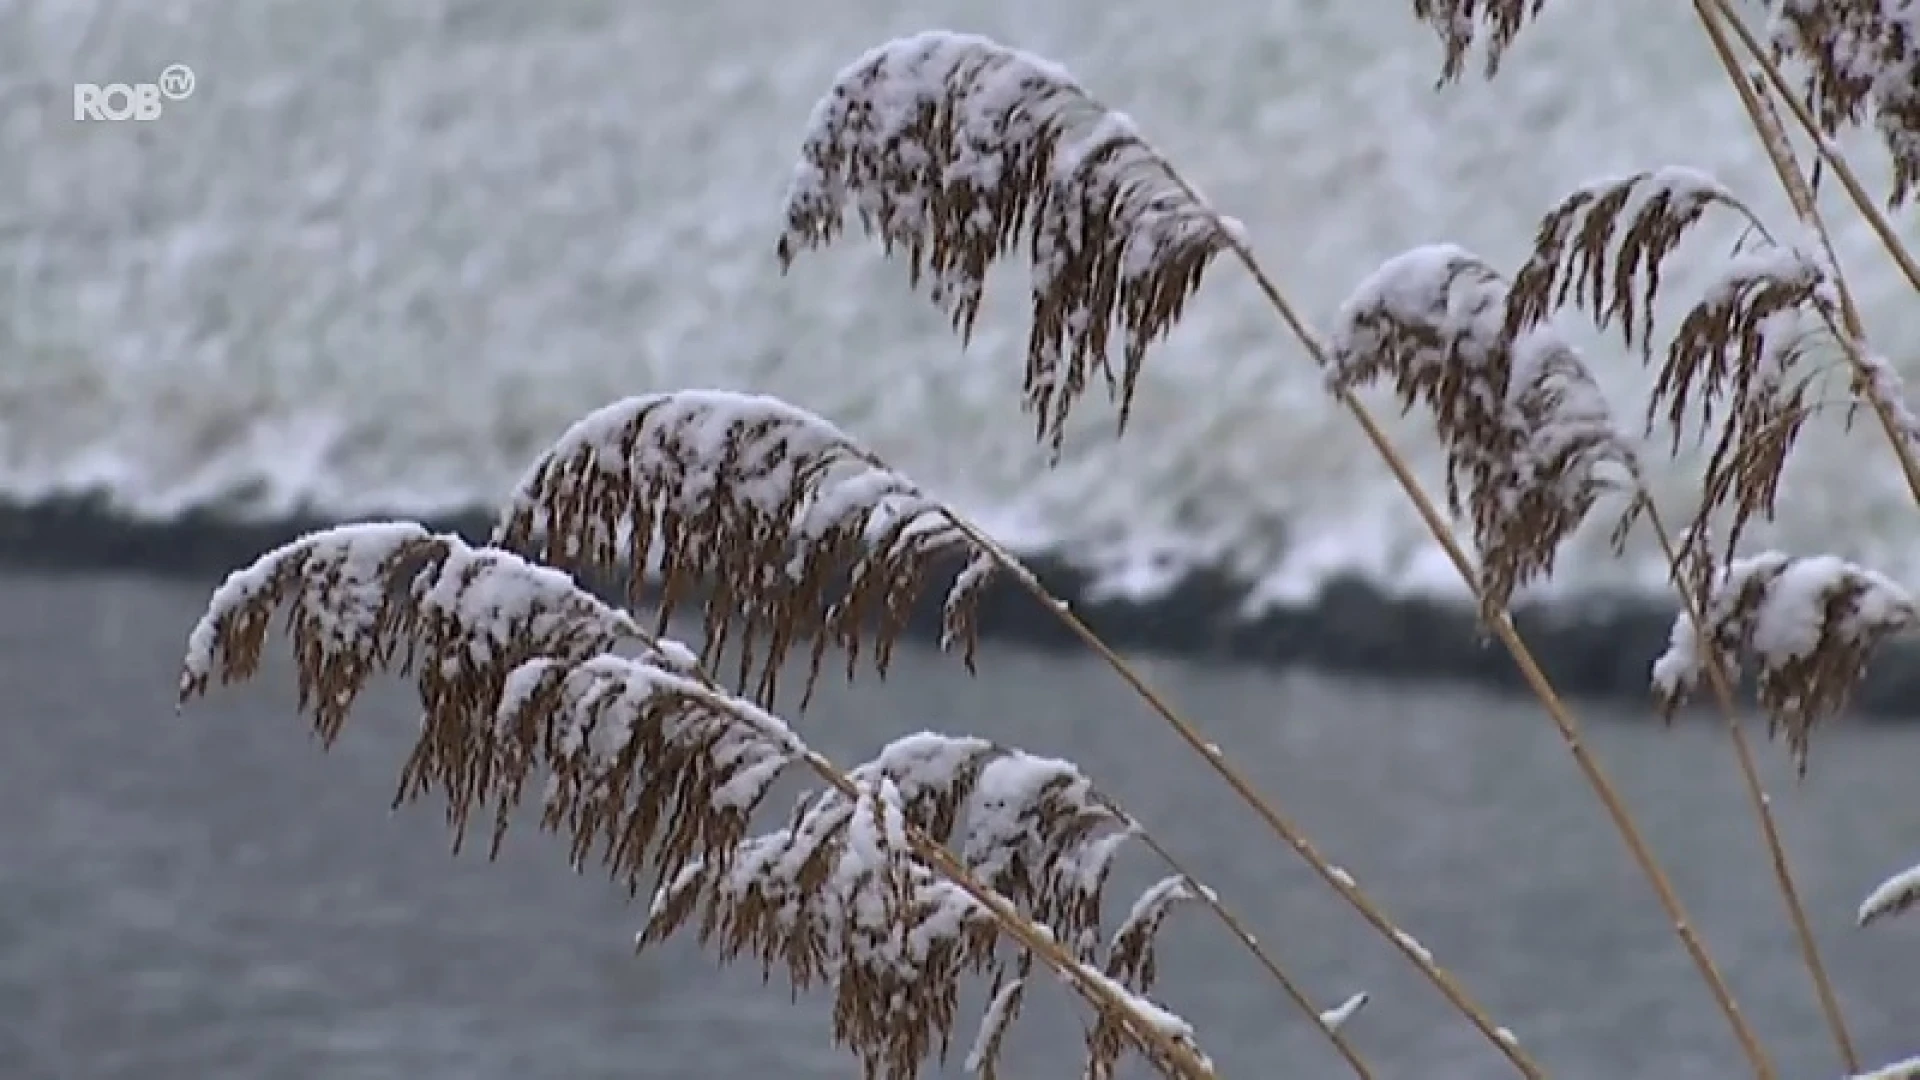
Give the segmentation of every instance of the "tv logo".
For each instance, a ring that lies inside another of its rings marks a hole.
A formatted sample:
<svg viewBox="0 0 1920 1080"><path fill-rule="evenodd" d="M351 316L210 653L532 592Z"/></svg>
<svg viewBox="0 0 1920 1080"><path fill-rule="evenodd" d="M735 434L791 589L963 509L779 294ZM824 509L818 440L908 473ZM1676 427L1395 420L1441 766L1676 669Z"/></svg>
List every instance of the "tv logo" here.
<svg viewBox="0 0 1920 1080"><path fill-rule="evenodd" d="M164 69L157 82L129 84L121 83L75 83L73 89L73 117L75 121L129 121L145 122L158 119L163 113L165 101L183 101L194 93L196 78L191 68L183 64L173 64Z"/></svg>

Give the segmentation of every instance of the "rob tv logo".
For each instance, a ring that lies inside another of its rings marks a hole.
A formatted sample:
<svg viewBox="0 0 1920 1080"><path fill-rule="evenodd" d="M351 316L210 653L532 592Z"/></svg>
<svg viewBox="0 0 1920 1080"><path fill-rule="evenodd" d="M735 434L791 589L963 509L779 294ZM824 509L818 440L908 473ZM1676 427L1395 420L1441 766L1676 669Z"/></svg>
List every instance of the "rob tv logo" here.
<svg viewBox="0 0 1920 1080"><path fill-rule="evenodd" d="M73 117L75 121L155 121L163 114L165 101L181 102L193 94L196 82L193 70L185 64L172 64L162 71L157 82L133 83L75 83L73 89Z"/></svg>

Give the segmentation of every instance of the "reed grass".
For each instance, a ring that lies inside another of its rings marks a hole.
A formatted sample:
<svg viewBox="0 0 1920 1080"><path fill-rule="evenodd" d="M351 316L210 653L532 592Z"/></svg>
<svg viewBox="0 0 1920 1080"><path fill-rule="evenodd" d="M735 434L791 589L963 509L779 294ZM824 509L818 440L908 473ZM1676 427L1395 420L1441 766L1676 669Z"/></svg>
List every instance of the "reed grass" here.
<svg viewBox="0 0 1920 1080"><path fill-rule="evenodd" d="M536 779L541 826L566 837L574 864L598 863L650 902L642 948L680 933L833 996L833 1035L869 1077L913 1077L960 1034L959 986L977 978L989 994L966 1064L990 1077L1035 971L1046 967L1086 1004L1087 1076L1109 1077L1128 1054L1173 1077L1216 1076L1197 1029L1156 996L1155 935L1177 907L1205 908L1361 1078L1373 1075L1350 1028L1367 995L1322 1000L1293 979L1227 903L1075 765L963 735L917 733L848 768L814 751L794 724L830 661L854 679L866 664L882 675L923 589L943 593L943 645L974 667L975 605L996 580L1033 594L1124 681L1320 879L1388 940L1523 1077L1551 1075L1430 952L1236 767L1231 758L985 531L825 419L768 396L688 388L617 401L581 419L528 468L483 547L406 522L337 526L266 554L222 584L190 637L180 700L255 674L276 616L285 620L298 668L300 709L331 744L369 677L388 670L414 679L424 718L395 800L440 799L458 842L475 813L490 818L495 848ZM1654 895L1757 1078L1778 1074L1641 827L1507 613L1515 593L1550 577L1565 538L1598 513L1611 517L1616 545L1645 530L1666 554L1679 611L1667 652L1649 659L1650 707L1669 718L1705 688L1722 718L1788 919L1843 1070L1866 1076L1814 939L1749 741L1741 688L1805 777L1818 731L1838 718L1877 645L1920 622L1920 605L1891 578L1829 555L1748 550L1746 526L1773 515L1796 438L1836 400L1874 414L1920 505L1919 429L1894 368L1870 343L1814 194L1832 173L1920 296L1920 270L1887 219L1920 191L1920 8L1906 0L1774 0L1759 32L1729 0L1692 5L1794 208L1796 221L1766 222L1715 178L1677 164L1592 181L1541 214L1531 255L1509 274L1455 244L1413 248L1367 277L1323 332L1303 320L1238 223L1216 211L1131 123L1048 60L972 35L933 31L879 45L839 73L807 125L775 252L785 268L856 230L878 241L967 341L995 264L1022 255L1032 276L1022 406L1056 455L1072 412L1097 384L1109 392L1123 437L1143 364L1223 258L1249 272L1336 402L1351 414L1472 591L1485 632L1510 654ZM1476 47L1490 79L1545 0L1413 0L1442 42L1441 83L1463 77ZM1654 396L1637 425L1622 424L1562 327L1586 319L1653 371ZM1710 215L1740 224L1744 238L1669 330L1656 317L1664 266ZM1443 491L1427 492L1374 418L1381 393L1431 420L1446 455ZM1645 459L1693 440L1710 448L1690 506L1658 506L1645 481ZM1832 139L1871 120L1893 164L1883 212ZM1131 843L1167 867L1109 930L1109 869ZM1893 875L1861 904L1862 927L1920 905L1920 866ZM781 827L753 831L774 780L791 773L813 784ZM691 605L701 616L697 646L668 639L669 618ZM622 606L598 600L575 576L619 577ZM779 685L798 660L806 675L798 696ZM1909 1061L1871 1075L1914 1075Z"/></svg>

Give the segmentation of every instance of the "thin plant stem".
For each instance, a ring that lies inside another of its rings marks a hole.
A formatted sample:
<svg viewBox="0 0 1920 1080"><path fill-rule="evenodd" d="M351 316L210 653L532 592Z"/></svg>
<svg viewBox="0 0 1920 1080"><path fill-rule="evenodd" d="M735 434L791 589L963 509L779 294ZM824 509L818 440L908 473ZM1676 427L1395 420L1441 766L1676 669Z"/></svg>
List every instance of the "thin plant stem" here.
<svg viewBox="0 0 1920 1080"><path fill-rule="evenodd" d="M1490 627L1511 655L1529 687L1540 700L1628 848L1631 856L1651 884L1680 941L1700 972L1758 1078L1774 1080L1777 1076L1774 1066L1711 957L1665 872L1660 866L1610 779L1586 745L1580 724L1538 664L1507 613L1501 611ZM1421 516L1470 586L1478 589L1470 564L1442 517L1368 411L1350 395L1345 395L1346 403L1413 500Z"/></svg>
<svg viewBox="0 0 1920 1080"><path fill-rule="evenodd" d="M1715 0L1715 7L1756 65L1765 75L1776 96L1784 101L1820 156L1838 178L1850 199L1916 292L1920 292L1920 263L1900 239L1880 207L1870 196L1855 170L1841 152L1821 130L1810 109L1790 84L1781 68L1752 31L1725 0Z"/></svg>
<svg viewBox="0 0 1920 1080"><path fill-rule="evenodd" d="M1138 840L1185 880L1194 896L1212 911L1221 923L1227 927L1256 958L1287 995L1327 1037L1360 1080L1372 1080L1372 1072L1358 1052L1338 1029L1325 1021L1321 1010L1298 984L1292 980L1232 911L1221 902L1215 892L1187 870L1173 854L1144 829L1136 834Z"/></svg>
<svg viewBox="0 0 1920 1080"><path fill-rule="evenodd" d="M1067 604L1050 594L1017 558L965 518L949 510L954 526L989 554L1072 633L1097 655L1222 778L1228 785L1314 872L1386 939L1529 1080L1544 1080L1545 1070L1511 1039L1478 1002L1373 900L1350 875L1329 861L1299 826L1292 822L1271 800L1261 795L1238 769L1127 662L1077 616Z"/></svg>
<svg viewBox="0 0 1920 1080"><path fill-rule="evenodd" d="M1714 643L1700 599L1687 579L1681 554L1650 497L1641 492L1649 521L1670 567L1672 582L1693 625L1699 650L1707 659L1706 674L1712 691L1721 709L1754 816L1759 822L1780 893L1785 901L1805 966L1812 978L1821 1009L1849 1076L1861 1071L1860 1059L1851 1038L1798 891L1771 806L1771 799L1760 779L1753 751L1740 724L1733 678Z"/></svg>

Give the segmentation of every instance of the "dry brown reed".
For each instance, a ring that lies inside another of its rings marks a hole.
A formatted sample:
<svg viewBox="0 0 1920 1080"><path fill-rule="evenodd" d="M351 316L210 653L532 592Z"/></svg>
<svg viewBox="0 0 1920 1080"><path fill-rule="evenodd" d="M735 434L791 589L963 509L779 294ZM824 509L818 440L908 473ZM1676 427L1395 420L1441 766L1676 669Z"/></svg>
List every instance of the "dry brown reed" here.
<svg viewBox="0 0 1920 1080"><path fill-rule="evenodd" d="M1136 827L1071 765L970 739L923 735L897 740L864 766L844 773L811 749L781 720L709 679L692 649L652 635L557 571L405 523L344 526L307 536L229 577L192 633L180 687L182 702L257 672L266 636L279 616L290 630L302 708L329 745L369 677L388 670L413 676L423 713L419 738L403 769L396 803L441 796L458 844L474 811L491 811L495 851L533 779L542 779L540 827L566 836L575 865L597 860L631 889L657 889L643 944L690 925L727 960L743 953L785 971L797 990L825 982L836 992L834 1038L856 1053L866 1077L910 1077L952 1038L961 977L985 973L1001 983L1044 962L1084 996L1102 1019L1089 1043L1089 1073L1106 1076L1123 1051L1137 1051L1170 1076L1212 1075L1187 1023L1146 1000L1141 956L1160 919L1131 922L1104 949L1099 926L1108 868ZM803 800L784 829L749 837L752 817L781 775L797 763L811 768L828 785ZM995 948L1004 933L1021 948L1011 957Z"/></svg>
<svg viewBox="0 0 1920 1080"><path fill-rule="evenodd" d="M256 672L275 617L290 633L301 708L329 745L376 672L411 675L424 717L395 802L440 796L458 844L474 811L489 815L495 849L536 779L541 827L565 836L575 865L599 862L630 888L653 890L642 946L688 931L725 961L743 957L834 995L833 1033L870 1077L909 1077L951 1048L963 979L979 977L989 995L966 1065L990 1077L1039 964L1051 970L1089 1006L1086 1074L1107 1077L1130 1052L1169 1076L1214 1076L1191 1025L1154 1002L1156 933L1179 904L1209 908L1364 1079L1370 1072L1343 1030L1367 996L1317 1009L1216 894L1072 765L964 736L911 734L850 770L824 759L774 712L782 664L804 655L809 696L831 649L854 678L863 649L882 675L919 592L936 573L946 577L944 641L973 665L974 604L996 576L1043 599L1318 875L1419 970L1522 1076L1547 1072L1407 931L999 543L825 420L779 400L718 390L681 390L618 401L580 420L529 468L486 548L403 523L348 526L303 538L229 577L190 636L181 701ZM1893 157L1892 207L1920 186L1920 95L1912 5L1781 0L1771 6L1770 51L1726 3L1695 4L1793 199L1804 235L1773 232L1713 177L1670 166L1587 184L1542 216L1531 255L1509 276L1453 244L1406 251L1360 283L1324 340L1309 330L1247 243L1135 129L1051 62L973 35L933 32L882 44L842 70L809 121L776 250L783 267L840 237L851 214L968 339L994 263L1022 249L1032 275L1023 403L1043 444L1059 453L1072 409L1097 380L1108 388L1123 432L1142 367L1221 254L1241 262L1352 414L1474 592L1482 622L1525 674L1725 1015L1756 1077L1775 1071L1640 829L1507 615L1516 593L1551 574L1563 543L1604 501L1614 504L1617 542L1644 524L1667 552L1681 612L1650 674L1655 706L1669 716L1706 681L1725 717L1795 930L1847 1071L1860 1073L1743 734L1735 690L1751 668L1759 707L1804 773L1814 732L1841 712L1873 649L1920 612L1897 582L1834 557L1741 552L1746 525L1774 514L1784 469L1835 354L1849 362L1848 393L1877 412L1920 497L1913 422L1891 366L1874 357L1775 105L1799 118L1822 161L1840 161L1825 137L1871 117ZM1544 0L1413 0L1443 43L1442 82L1458 78L1477 43L1490 77ZM1657 370L1642 432L1625 432L1556 319L1581 313ZM1667 335L1655 326L1664 266L1708 212L1732 214L1749 236ZM1431 419L1446 453L1445 505L1465 528L1464 544L1360 399L1376 383ZM1695 503L1676 532L1648 492L1641 464L1656 431L1670 454L1691 436L1710 446ZM1109 868L1131 840L1169 866L1110 934L1102 928ZM754 817L778 777L800 770L817 782L780 827L754 834ZM1862 904L1862 926L1920 904L1920 867L1892 877ZM619 574L626 608L657 607L651 629L577 585L571 574ZM703 617L697 650L664 639L668 617L695 604Z"/></svg>
<svg viewBox="0 0 1920 1080"><path fill-rule="evenodd" d="M1742 619L1731 567L1720 580L1719 562L1732 559L1746 521L1771 515L1792 442L1812 414L1806 356L1822 329L1853 370L1849 396L1875 414L1918 505L1920 494L1916 425L1890 363L1873 352L1813 192L1823 165L1831 168L1907 280L1920 292L1920 268L1829 137L1862 121L1871 105L1894 168L1887 205L1898 208L1913 184L1920 153L1911 104L1920 93L1920 10L1904 3L1769 0L1771 50L1729 0L1694 0L1693 9L1745 110L1810 242L1777 244L1760 221L1718 184L1686 183L1692 197L1642 199L1639 205L1660 211L1637 236L1633 224L1616 248L1611 291L1605 285L1611 224L1594 229L1594 218L1619 217L1632 198L1627 187L1577 192L1544 222L1528 268L1561 266L1569 233L1593 249L1577 268L1590 312L1602 326L1616 317L1629 347L1638 332L1643 357L1650 358L1650 312L1660 260L1711 204L1737 212L1765 247L1733 262L1675 335L1649 405L1648 432L1663 401L1675 449L1698 382L1702 429L1712 431L1714 398L1731 390L1684 548L1647 499L1639 504L1669 561L1682 605L1668 652L1655 664L1655 694L1665 713L1704 673L1725 719L1747 794L1769 851L1775 878L1843 1066L1851 1074L1862 1068L1802 904L1766 793L1736 715L1733 682L1743 651L1760 653L1761 702L1772 733L1784 732L1804 776L1808 733L1818 718L1839 710L1873 643L1908 622L1905 594L1874 592L1884 579L1829 558L1792 595L1764 587L1744 597L1746 610L1771 605L1774 617L1755 642L1755 622ZM1448 57L1442 81L1459 75L1458 56L1482 28L1489 32L1490 64L1514 39L1518 5L1496 3L1491 13L1465 6L1441 33ZM1804 173L1779 115L1781 103L1796 118L1815 149L1816 169ZM1725 549L1717 554L1705 545L1714 511L1731 509ZM1645 271L1638 329L1629 285L1636 269ZM1782 69L1792 63L1805 71L1806 98L1794 91ZM1785 688L1769 688L1769 672L1790 665ZM1750 567L1795 561L1768 552ZM1554 307L1565 301L1570 284L1563 276Z"/></svg>
<svg viewBox="0 0 1920 1080"><path fill-rule="evenodd" d="M1704 638L1724 672L1737 673L1749 659L1757 668L1757 695L1772 733L1783 734L1800 773L1805 775L1813 730L1841 713L1874 648L1889 636L1914 625L1920 614L1903 588L1885 576L1831 556L1793 557L1771 551L1731 561L1706 591L1704 634L1689 614L1676 619L1671 645L1654 663L1654 690L1659 708L1669 717L1696 689L1706 665L1698 647Z"/></svg>

